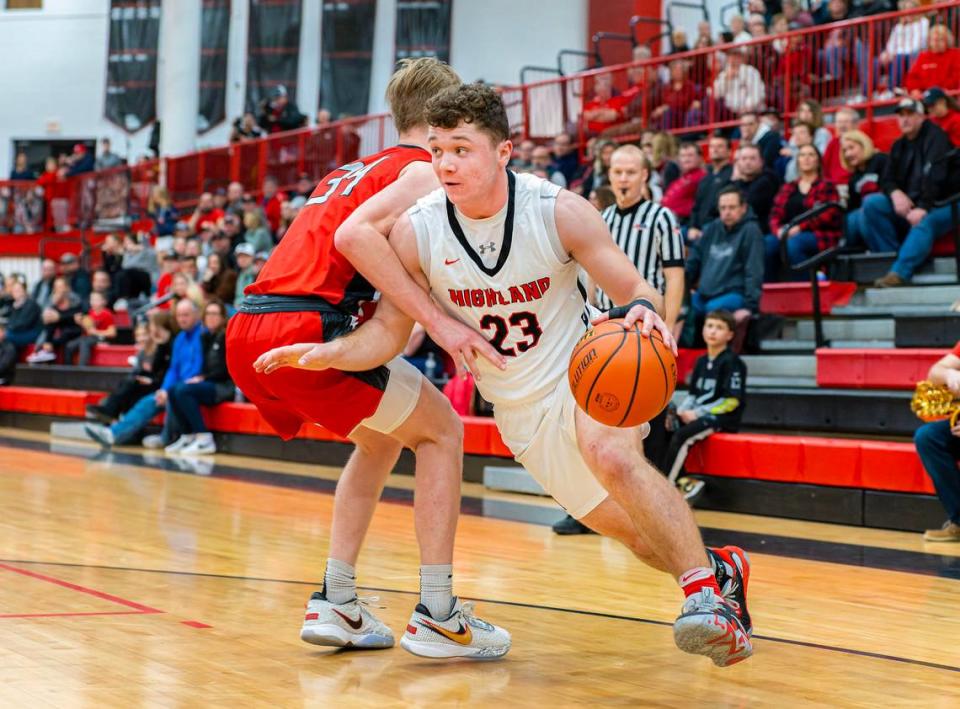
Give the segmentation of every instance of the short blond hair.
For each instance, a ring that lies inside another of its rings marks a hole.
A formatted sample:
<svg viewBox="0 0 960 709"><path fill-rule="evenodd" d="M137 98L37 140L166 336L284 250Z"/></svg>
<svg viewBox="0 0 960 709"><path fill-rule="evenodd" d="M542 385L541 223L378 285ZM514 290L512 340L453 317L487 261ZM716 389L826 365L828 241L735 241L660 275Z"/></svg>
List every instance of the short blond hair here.
<svg viewBox="0 0 960 709"><path fill-rule="evenodd" d="M386 91L386 99L390 107L397 130L402 133L417 127L426 125L425 108L428 100L444 89L462 84L458 74L447 64L435 58L424 57L415 59L407 58L400 61L397 69L388 83Z"/></svg>
<svg viewBox="0 0 960 709"><path fill-rule="evenodd" d="M871 138L865 133L859 130L854 129L844 133L841 137L841 147L844 141L850 141L858 144L863 148L864 154L864 161L870 160L876 152L875 146ZM852 166L848 164L841 149L840 152L840 162L844 169L851 172L853 171Z"/></svg>

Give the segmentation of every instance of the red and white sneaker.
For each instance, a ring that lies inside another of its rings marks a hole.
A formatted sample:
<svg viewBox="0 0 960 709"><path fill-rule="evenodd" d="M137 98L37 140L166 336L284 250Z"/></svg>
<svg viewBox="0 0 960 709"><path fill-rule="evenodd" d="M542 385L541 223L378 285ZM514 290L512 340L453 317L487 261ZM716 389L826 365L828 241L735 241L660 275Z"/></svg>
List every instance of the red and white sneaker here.
<svg viewBox="0 0 960 709"><path fill-rule="evenodd" d="M303 641L316 645L336 647L348 647L374 649L392 647L395 643L393 632L369 610L368 605L377 601L378 597L356 598L346 603L336 604L329 602L321 592L314 592L307 604L305 617L300 636Z"/></svg>
<svg viewBox="0 0 960 709"><path fill-rule="evenodd" d="M729 545L721 548L708 548L707 553L713 565L716 579L723 597L736 613L748 635L752 637L753 629L752 621L747 608L746 596L750 573L750 562L748 554L741 548Z"/></svg>
<svg viewBox="0 0 960 709"><path fill-rule="evenodd" d="M674 636L677 647L685 652L707 656L718 666L725 667L747 659L753 652L752 644L735 611L722 597L718 597L711 588L704 588L686 599L681 614L674 623Z"/></svg>

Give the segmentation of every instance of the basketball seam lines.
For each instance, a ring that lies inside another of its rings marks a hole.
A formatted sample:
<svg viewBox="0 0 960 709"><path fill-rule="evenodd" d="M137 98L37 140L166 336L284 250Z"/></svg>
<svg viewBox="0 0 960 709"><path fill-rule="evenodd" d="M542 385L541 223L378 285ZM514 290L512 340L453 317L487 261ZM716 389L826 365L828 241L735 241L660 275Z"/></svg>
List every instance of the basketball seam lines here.
<svg viewBox="0 0 960 709"><path fill-rule="evenodd" d="M656 347L654 338L652 336L654 332L651 332L650 340L652 349L655 355L660 363L664 379L664 399L662 403L662 407L665 407L668 403L666 399L669 391L669 382L665 366Z"/></svg>
<svg viewBox="0 0 960 709"><path fill-rule="evenodd" d="M588 341L581 345L571 354L571 360L575 358L586 348L598 340L608 336L613 336L619 334L618 332L606 332L589 339ZM584 338L586 336L585 332Z"/></svg>
<svg viewBox="0 0 960 709"><path fill-rule="evenodd" d="M641 368L642 354L642 343L639 329L635 323L633 330L637 339L637 364L635 372L635 376L632 390L630 400L625 412L618 425L618 427L623 425L627 418L630 414L637 390Z"/></svg>
<svg viewBox="0 0 960 709"><path fill-rule="evenodd" d="M606 368L623 346L627 338L627 331L624 329L622 338L616 349L609 355L597 374L592 383L585 398L585 403L584 412L589 414L590 398L598 380L599 380Z"/></svg>

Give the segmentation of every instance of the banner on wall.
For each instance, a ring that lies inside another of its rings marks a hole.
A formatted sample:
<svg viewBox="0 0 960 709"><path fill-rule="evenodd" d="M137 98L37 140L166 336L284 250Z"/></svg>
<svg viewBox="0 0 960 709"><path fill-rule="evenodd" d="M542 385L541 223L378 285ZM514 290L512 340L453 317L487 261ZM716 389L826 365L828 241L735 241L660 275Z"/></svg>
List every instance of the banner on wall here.
<svg viewBox="0 0 960 709"><path fill-rule="evenodd" d="M199 99L198 133L203 133L213 128L225 120L225 109L227 66L227 54L229 37L231 4L230 0L203 0L201 20L201 50Z"/></svg>
<svg viewBox="0 0 960 709"><path fill-rule="evenodd" d="M395 44L397 61L409 57L432 56L449 63L450 49L451 15L452 0L398 0L397 7Z"/></svg>
<svg viewBox="0 0 960 709"><path fill-rule="evenodd" d="M249 22L247 67L246 110L257 114L265 102L281 91L285 93L290 103L295 105L296 101L301 18L301 0L249 0Z"/></svg>
<svg viewBox="0 0 960 709"><path fill-rule="evenodd" d="M322 38L321 79L319 107L329 110L335 119L347 116L363 115L368 113L376 7L376 0L352 0L348 2L331 1L324 2L322 20Z"/></svg>
<svg viewBox="0 0 960 709"><path fill-rule="evenodd" d="M156 105L155 96L157 72L157 55L161 9L161 0L111 0L109 20L109 44L105 104L105 114L107 119L129 133L134 133L156 119Z"/></svg>

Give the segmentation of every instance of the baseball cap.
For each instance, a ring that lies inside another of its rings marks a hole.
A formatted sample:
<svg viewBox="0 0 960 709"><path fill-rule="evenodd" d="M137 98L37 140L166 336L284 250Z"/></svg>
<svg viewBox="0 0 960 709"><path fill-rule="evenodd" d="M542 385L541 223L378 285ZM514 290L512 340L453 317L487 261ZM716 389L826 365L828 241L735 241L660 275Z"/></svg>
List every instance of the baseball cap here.
<svg viewBox="0 0 960 709"><path fill-rule="evenodd" d="M255 249L251 244L247 243L240 243L235 247L234 252L237 255L246 255L251 257L255 256Z"/></svg>
<svg viewBox="0 0 960 709"><path fill-rule="evenodd" d="M925 113L923 104L911 98L904 98L900 100L895 109L897 113L904 111L908 111L922 115Z"/></svg>

